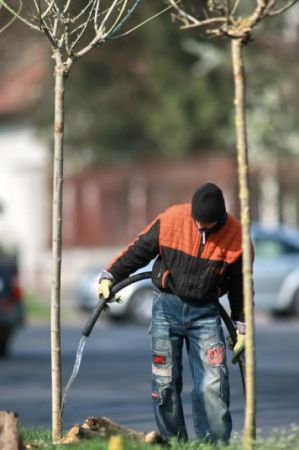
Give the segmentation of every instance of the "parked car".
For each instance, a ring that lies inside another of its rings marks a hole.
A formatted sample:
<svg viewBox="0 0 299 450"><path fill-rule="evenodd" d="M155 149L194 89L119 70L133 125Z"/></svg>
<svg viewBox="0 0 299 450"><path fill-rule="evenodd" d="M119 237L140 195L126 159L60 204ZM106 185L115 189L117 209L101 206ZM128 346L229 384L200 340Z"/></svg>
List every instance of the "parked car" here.
<svg viewBox="0 0 299 450"><path fill-rule="evenodd" d="M110 317L116 319L127 319L140 324L145 324L149 322L151 317L151 307L155 289L151 279L148 279L139 281L124 288L116 296L121 298L121 303L115 302L110 303L107 312ZM98 301L97 294L100 271L97 269L91 269L84 272L76 285L74 295L78 302L79 308L83 311L91 312ZM137 273L151 271L153 263L152 261L151 263L136 272Z"/></svg>
<svg viewBox="0 0 299 450"><path fill-rule="evenodd" d="M276 314L291 314L299 316L299 231L285 227L280 227L266 228L254 223L251 233L255 248L254 278L255 288L255 307L259 310L270 311Z"/></svg>
<svg viewBox="0 0 299 450"><path fill-rule="evenodd" d="M22 294L19 283L17 263L16 258L13 256L8 255L0 251L0 359L8 355L11 339L15 330L24 323L24 312L22 298Z"/></svg>
<svg viewBox="0 0 299 450"><path fill-rule="evenodd" d="M299 315L299 232L283 227L267 228L257 224L252 224L251 233L255 248L254 276L255 292L255 310L266 311L277 314L288 314ZM145 280L128 286L119 293L124 303L112 303L110 307L110 316L130 319L136 322L143 323L149 322L151 314L151 305L155 290L151 280ZM80 279L75 292L79 306L83 310L92 310L98 301L96 295L99 276L99 271L92 269L85 272ZM220 301L228 309L228 302L225 295ZM153 263L140 270L150 271Z"/></svg>

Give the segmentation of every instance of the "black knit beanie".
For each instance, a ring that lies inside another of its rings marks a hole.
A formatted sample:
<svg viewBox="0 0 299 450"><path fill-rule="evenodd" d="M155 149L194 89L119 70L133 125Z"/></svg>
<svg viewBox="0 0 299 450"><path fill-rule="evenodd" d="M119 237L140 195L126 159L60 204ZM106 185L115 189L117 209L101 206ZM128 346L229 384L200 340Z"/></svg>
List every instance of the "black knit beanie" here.
<svg viewBox="0 0 299 450"><path fill-rule="evenodd" d="M215 221L219 221L225 216L226 212L225 203L222 191L218 186L212 183L205 183L197 189L192 198L192 217L199 222L204 223L210 223Z"/></svg>

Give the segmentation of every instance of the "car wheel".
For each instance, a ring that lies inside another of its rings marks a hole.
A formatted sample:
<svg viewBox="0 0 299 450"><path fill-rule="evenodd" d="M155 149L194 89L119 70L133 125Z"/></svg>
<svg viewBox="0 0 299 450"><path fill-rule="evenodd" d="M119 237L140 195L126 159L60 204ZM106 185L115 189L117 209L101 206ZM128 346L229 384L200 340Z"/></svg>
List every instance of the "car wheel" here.
<svg viewBox="0 0 299 450"><path fill-rule="evenodd" d="M299 316L299 288L295 293L293 297L292 306L292 312L297 316Z"/></svg>
<svg viewBox="0 0 299 450"><path fill-rule="evenodd" d="M3 339L5 340L0 341L0 358L5 358L8 354L9 340L7 339Z"/></svg>
<svg viewBox="0 0 299 450"><path fill-rule="evenodd" d="M146 325L150 323L152 312L152 305L154 294L153 288L149 287L145 287L137 290L132 296L129 302L127 314L128 319L132 320L134 322L139 324Z"/></svg>

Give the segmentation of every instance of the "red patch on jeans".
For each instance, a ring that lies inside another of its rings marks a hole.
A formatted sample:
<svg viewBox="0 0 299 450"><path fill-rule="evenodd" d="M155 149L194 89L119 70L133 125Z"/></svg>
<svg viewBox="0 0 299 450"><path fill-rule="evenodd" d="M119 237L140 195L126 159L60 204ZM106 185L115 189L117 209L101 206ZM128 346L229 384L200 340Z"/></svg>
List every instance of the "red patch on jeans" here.
<svg viewBox="0 0 299 450"><path fill-rule="evenodd" d="M160 397L158 392L152 392L152 398L155 399L159 399Z"/></svg>
<svg viewBox="0 0 299 450"><path fill-rule="evenodd" d="M153 362L157 364L165 364L166 361L165 356L161 355L154 355L153 358Z"/></svg>
<svg viewBox="0 0 299 450"><path fill-rule="evenodd" d="M224 345L220 345L216 347L213 347L207 350L207 356L209 364L213 366L223 364L225 357L225 349Z"/></svg>

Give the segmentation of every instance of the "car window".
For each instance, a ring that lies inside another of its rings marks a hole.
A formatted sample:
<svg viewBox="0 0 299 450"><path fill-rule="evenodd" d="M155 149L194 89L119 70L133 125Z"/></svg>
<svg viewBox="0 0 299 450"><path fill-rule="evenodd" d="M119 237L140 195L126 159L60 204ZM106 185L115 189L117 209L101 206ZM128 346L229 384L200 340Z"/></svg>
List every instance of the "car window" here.
<svg viewBox="0 0 299 450"><path fill-rule="evenodd" d="M299 253L299 249L296 247L288 243L282 241L276 240L270 238L268 239L257 239L255 242L255 252L256 256L266 258L270 258L277 257L282 255L289 254Z"/></svg>

